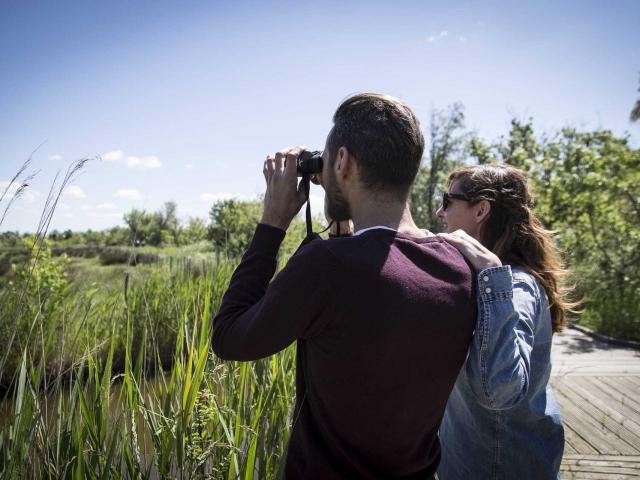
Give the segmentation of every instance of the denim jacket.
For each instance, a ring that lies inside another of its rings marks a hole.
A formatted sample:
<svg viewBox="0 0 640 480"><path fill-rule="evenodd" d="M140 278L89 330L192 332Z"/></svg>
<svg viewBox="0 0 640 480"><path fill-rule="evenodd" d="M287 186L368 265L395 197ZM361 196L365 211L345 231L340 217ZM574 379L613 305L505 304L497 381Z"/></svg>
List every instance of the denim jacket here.
<svg viewBox="0 0 640 480"><path fill-rule="evenodd" d="M550 388L552 329L549 306L544 290L532 275L523 270L506 265L482 270L477 277L478 322L467 359L459 375L447 405L440 430L442 458L438 472L439 480L504 479L558 479L564 444L564 431L557 403Z"/></svg>

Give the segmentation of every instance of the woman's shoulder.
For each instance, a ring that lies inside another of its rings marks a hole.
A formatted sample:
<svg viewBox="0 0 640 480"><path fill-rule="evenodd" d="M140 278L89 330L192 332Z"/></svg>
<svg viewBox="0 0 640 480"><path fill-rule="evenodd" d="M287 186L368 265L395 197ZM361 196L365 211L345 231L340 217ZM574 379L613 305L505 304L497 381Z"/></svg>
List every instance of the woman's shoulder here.
<svg viewBox="0 0 640 480"><path fill-rule="evenodd" d="M514 289L517 287L524 289L538 300L546 299L546 295L540 283L533 273L526 269L518 266L511 266Z"/></svg>

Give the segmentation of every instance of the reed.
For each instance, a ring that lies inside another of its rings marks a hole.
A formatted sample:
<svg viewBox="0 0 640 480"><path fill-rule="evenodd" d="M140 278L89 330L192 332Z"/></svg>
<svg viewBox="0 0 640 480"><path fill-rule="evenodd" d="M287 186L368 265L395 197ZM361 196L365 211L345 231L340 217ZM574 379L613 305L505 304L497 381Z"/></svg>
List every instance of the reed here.
<svg viewBox="0 0 640 480"><path fill-rule="evenodd" d="M222 362L210 353L211 317L218 307L236 264L226 262L199 264L197 268L187 262L158 266L150 276L123 286L123 290L94 299L89 291L81 296L75 291L46 308L47 302L21 309L25 317L16 324L29 326L9 380L9 396L3 401L7 411L0 423L0 474L5 478L221 478L230 479L274 478L280 468L287 441L293 399L294 353L291 348L275 356L253 363Z"/></svg>
<svg viewBox="0 0 640 480"><path fill-rule="evenodd" d="M9 285L1 286L0 333L0 382L4 391L0 404L0 478L58 478L81 479L127 478L234 479L275 478L284 460L294 398L295 354L293 347L269 358L250 363L222 362L211 353L211 320L219 305L238 260L179 257L155 264L143 274L135 267L128 267L119 290L102 291L99 285L82 289L72 288L65 274L65 254L54 257L44 238L60 192L84 163L68 171L58 192L52 188L27 261L22 263Z"/></svg>

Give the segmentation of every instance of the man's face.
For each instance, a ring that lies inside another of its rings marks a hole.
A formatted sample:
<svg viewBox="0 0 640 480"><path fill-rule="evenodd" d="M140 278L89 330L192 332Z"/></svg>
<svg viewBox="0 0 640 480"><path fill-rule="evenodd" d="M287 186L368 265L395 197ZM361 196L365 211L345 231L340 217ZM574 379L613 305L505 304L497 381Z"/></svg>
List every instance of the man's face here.
<svg viewBox="0 0 640 480"><path fill-rule="evenodd" d="M322 184L325 190L326 200L326 213L331 219L337 222L351 219L350 207L338 184L336 176L331 162L329 149L326 144L322 154L323 160Z"/></svg>

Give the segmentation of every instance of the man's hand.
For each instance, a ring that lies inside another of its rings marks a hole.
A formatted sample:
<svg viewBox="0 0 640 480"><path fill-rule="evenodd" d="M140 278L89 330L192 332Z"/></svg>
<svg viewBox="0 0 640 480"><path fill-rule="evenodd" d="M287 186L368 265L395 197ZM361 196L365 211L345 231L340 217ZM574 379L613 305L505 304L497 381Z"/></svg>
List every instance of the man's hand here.
<svg viewBox="0 0 640 480"><path fill-rule="evenodd" d="M286 231L292 220L305 202L306 198L302 182L298 183L297 178L297 158L304 149L303 147L281 149L274 157L268 156L264 163L263 171L267 186L264 199L264 210L260 223L268 224Z"/></svg>
<svg viewBox="0 0 640 480"><path fill-rule="evenodd" d="M449 234L447 233L441 233L437 235L440 236L459 250L469 261L478 272L487 268L501 266L502 264L499 258L492 252L485 247L476 239L467 234L464 230L459 229Z"/></svg>

